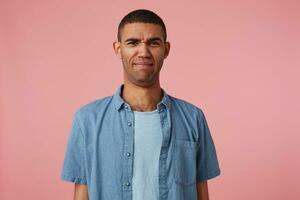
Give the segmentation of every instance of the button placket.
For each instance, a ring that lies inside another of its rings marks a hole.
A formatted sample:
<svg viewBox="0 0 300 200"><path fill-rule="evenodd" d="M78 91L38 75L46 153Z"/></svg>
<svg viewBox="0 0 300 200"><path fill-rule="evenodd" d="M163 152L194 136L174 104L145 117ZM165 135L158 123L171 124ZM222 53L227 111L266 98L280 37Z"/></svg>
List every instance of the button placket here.
<svg viewBox="0 0 300 200"><path fill-rule="evenodd" d="M170 138L171 134L170 133L170 123L169 118L170 120L170 115L169 110L165 107L161 107L160 111L161 125L162 125L163 137L159 162L159 198L160 200L167 199L168 197L167 175L167 157L169 144L168 142Z"/></svg>
<svg viewBox="0 0 300 200"><path fill-rule="evenodd" d="M128 200L132 198L132 186L133 164L133 136L133 121L134 117L132 112L130 106L125 104L124 107L125 117L124 138L125 142L124 147L124 151L123 176L123 193L124 199Z"/></svg>

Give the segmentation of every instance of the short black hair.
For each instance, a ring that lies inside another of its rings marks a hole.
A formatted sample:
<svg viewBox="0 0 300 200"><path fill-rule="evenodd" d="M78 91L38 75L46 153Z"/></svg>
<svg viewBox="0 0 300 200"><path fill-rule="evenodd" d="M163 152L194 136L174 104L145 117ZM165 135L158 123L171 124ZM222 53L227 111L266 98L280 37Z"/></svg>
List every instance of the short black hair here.
<svg viewBox="0 0 300 200"><path fill-rule="evenodd" d="M121 40L121 32L125 25L131 23L138 23L136 22L144 23L148 23L160 25L162 29L164 36L164 40L165 42L167 38L167 34L165 25L163 21L157 14L152 11L144 9L137 9L139 10L135 10L129 13L125 16L123 18L119 24L118 29L118 35L117 35L119 43Z"/></svg>

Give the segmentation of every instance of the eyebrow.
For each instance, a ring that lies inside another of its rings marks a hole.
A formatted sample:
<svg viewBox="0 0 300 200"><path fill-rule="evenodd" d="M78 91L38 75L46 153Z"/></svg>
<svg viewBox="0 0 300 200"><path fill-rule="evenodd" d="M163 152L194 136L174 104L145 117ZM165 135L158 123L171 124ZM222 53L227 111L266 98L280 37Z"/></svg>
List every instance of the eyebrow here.
<svg viewBox="0 0 300 200"><path fill-rule="evenodd" d="M162 42L161 38L157 37L152 37L154 38L150 38L145 42L158 41ZM127 39L123 42L127 42L132 41L132 42L141 41L139 39L135 38L129 38Z"/></svg>

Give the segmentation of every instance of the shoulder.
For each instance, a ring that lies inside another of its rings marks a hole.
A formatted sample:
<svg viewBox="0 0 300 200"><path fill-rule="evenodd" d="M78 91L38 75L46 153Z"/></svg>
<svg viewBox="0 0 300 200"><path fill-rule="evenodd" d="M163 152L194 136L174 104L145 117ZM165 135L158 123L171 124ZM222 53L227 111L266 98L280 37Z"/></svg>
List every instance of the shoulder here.
<svg viewBox="0 0 300 200"><path fill-rule="evenodd" d="M179 109L184 110L187 112L191 113L195 113L201 117L204 115L201 107L196 105L195 104L183 99L169 95L167 96L169 96L172 103L173 107L175 107L175 109Z"/></svg>
<svg viewBox="0 0 300 200"><path fill-rule="evenodd" d="M95 115L104 111L110 104L113 96L106 96L89 102L83 105L76 110L75 111L75 116L78 118L83 118L87 117L91 115Z"/></svg>

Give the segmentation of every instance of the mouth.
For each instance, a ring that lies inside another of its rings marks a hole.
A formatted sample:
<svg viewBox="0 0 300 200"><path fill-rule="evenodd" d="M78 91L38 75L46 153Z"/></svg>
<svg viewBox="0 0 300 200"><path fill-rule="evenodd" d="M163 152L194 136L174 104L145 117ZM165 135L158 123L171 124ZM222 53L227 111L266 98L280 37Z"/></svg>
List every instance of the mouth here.
<svg viewBox="0 0 300 200"><path fill-rule="evenodd" d="M141 62L137 63L133 63L133 65L138 67L141 68L148 68L153 66L154 64L153 63L145 62Z"/></svg>
<svg viewBox="0 0 300 200"><path fill-rule="evenodd" d="M132 64L136 65L153 65L153 63L149 62L136 62Z"/></svg>

